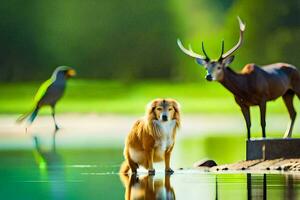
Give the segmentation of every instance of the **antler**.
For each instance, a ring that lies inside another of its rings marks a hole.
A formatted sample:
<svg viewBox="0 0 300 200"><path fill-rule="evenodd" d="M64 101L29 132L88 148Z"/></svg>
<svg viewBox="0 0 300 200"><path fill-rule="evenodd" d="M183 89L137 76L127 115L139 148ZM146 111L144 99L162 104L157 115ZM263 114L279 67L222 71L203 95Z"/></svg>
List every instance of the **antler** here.
<svg viewBox="0 0 300 200"><path fill-rule="evenodd" d="M222 40L222 44L221 53L219 59L218 58L219 61L222 60L222 56L224 52L224 40Z"/></svg>
<svg viewBox="0 0 300 200"><path fill-rule="evenodd" d="M180 39L177 39L177 43L181 50L186 54L190 56L195 58L199 58L204 60L208 58L206 57L196 53L192 50L191 46L189 46L189 50L184 47L181 42ZM205 54L206 56L206 53Z"/></svg>
<svg viewBox="0 0 300 200"><path fill-rule="evenodd" d="M219 60L225 59L226 58L233 54L237 49L239 49L242 44L243 40L243 34L245 30L245 25L238 16L237 18L239 22L240 32L239 42L238 40L237 44L234 47L225 53L220 56ZM222 49L224 45L224 44L223 42L222 45Z"/></svg>
<svg viewBox="0 0 300 200"><path fill-rule="evenodd" d="M211 60L210 59L207 54L204 48L204 42L202 40L202 50L205 56L205 60L207 61Z"/></svg>

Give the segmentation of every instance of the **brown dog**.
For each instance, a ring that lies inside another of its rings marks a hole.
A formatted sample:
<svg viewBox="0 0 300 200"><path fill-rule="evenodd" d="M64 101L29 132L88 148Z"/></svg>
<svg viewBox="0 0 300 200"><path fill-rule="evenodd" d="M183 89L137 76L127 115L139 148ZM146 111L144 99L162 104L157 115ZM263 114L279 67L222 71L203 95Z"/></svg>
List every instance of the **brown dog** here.
<svg viewBox="0 0 300 200"><path fill-rule="evenodd" d="M144 118L136 121L126 139L125 143L124 154L125 160L120 169L120 173L127 173L131 169L131 173L136 173L139 166L143 166L152 175L156 173L153 167L153 162L165 161L165 169L167 173L173 173L173 171L170 167L170 158L173 147L174 147L176 132L180 125L180 111L178 102L172 99L156 99L148 104Z"/></svg>

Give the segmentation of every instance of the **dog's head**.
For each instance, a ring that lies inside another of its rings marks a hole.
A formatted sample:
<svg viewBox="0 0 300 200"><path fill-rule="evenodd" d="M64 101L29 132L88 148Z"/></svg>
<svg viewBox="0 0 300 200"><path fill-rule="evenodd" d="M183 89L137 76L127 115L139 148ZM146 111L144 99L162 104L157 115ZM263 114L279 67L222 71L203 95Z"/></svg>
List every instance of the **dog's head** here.
<svg viewBox="0 0 300 200"><path fill-rule="evenodd" d="M146 113L148 120L152 121L153 120L157 120L163 122L169 121L172 120L176 120L176 123L178 127L180 123L180 106L178 102L176 100L172 99L156 99L152 101L147 105Z"/></svg>

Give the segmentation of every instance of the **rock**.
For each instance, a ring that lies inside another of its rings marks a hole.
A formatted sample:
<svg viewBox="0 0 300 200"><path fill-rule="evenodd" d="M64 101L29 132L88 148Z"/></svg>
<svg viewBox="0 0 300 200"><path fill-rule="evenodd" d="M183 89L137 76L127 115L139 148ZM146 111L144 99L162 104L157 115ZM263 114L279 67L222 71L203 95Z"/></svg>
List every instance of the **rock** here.
<svg viewBox="0 0 300 200"><path fill-rule="evenodd" d="M210 160L206 159L205 160L201 160L194 163L193 165L195 168L200 167L212 167L217 166L217 164L214 160Z"/></svg>

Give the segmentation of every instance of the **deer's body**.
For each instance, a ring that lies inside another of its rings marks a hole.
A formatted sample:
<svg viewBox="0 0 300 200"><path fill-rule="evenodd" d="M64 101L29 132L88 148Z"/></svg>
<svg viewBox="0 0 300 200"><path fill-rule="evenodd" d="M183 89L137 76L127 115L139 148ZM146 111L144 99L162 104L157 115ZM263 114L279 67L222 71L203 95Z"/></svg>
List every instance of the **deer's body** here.
<svg viewBox="0 0 300 200"><path fill-rule="evenodd" d="M224 52L224 40L222 43L222 51L220 57L216 60L211 60L207 55L205 51L203 41L202 44L203 56L194 52L191 47L187 49L183 46L180 40L178 40L178 44L181 50L186 54L196 59L199 64L204 66L207 72L206 79L209 81L218 81L233 94L237 103L240 107L246 122L248 139L251 139L250 130L251 125L250 114L250 106L259 106L260 110L260 116L262 131L262 136L266 137L265 131L266 121L265 123L266 107L266 103L269 101L274 100L282 96L290 116L290 122L286 131L284 137L291 137L293 126L296 116L296 112L293 105L293 99L296 94L300 99L300 73L295 66L284 63L277 63L260 67L254 64L247 64L239 74L235 72L227 66L233 61L234 57L232 54L242 45L243 39L243 34L245 30L245 24L238 18L240 29L240 37L238 43L232 48L225 53Z"/></svg>
<svg viewBox="0 0 300 200"><path fill-rule="evenodd" d="M251 137L250 132L251 123L249 106L259 106L261 114L262 137L265 137L265 128L266 124L265 120L266 110L266 105L267 101L274 100L282 96L290 116L291 120L285 133L284 137L291 137L293 126L296 116L296 112L293 105L293 98L295 94L300 98L300 74L296 67L292 65L284 63L278 63L260 67L254 64L249 64L244 67L241 73L237 73L228 67L224 67L224 71L223 79L219 80L218 81L233 94L237 103L240 107L246 122L248 139Z"/></svg>
<svg viewBox="0 0 300 200"><path fill-rule="evenodd" d="M296 67L285 63L277 63L269 65L260 67L254 64L247 64L240 73L237 73L228 67L224 68L224 78L218 82L222 83L221 84L233 93L236 99L238 104L242 104L246 106L250 106L259 105L263 101L269 101L274 100L283 95L290 90L300 95L300 74Z"/></svg>

